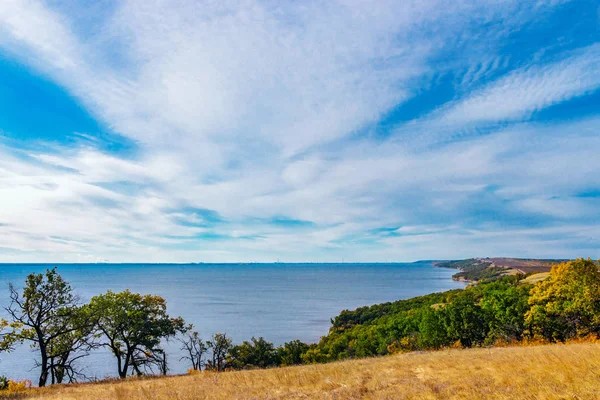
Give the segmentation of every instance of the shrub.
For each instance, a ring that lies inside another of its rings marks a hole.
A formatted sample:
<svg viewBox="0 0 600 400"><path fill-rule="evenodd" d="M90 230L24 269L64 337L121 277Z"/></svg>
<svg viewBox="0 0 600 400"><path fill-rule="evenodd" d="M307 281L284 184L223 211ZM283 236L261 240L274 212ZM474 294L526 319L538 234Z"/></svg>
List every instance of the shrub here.
<svg viewBox="0 0 600 400"><path fill-rule="evenodd" d="M24 390L32 387L32 382L28 379L21 381L16 381L8 379L4 376L0 376L0 390L5 391L9 393L24 391Z"/></svg>

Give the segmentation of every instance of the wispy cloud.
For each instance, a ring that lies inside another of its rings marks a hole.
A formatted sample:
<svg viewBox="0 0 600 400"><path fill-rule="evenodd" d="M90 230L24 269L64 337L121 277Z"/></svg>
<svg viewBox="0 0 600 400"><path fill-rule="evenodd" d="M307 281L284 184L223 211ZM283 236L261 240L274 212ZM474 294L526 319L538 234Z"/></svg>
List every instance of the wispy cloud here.
<svg viewBox="0 0 600 400"><path fill-rule="evenodd" d="M508 120L517 120L526 118L534 112L553 105L590 92L596 90L600 87L600 75L595 72L600 69L600 45L593 45L583 49L579 49L564 59L544 65L533 65L514 71L451 105L447 106L440 117L440 122L444 124L461 124L491 122L496 123Z"/></svg>
<svg viewBox="0 0 600 400"><path fill-rule="evenodd" d="M65 132L78 140L49 147L43 143L5 142L0 149L0 236L2 260L221 261L260 260L378 260L453 257L475 251L528 255L568 256L575 251L589 252L589 240L597 238L598 203L594 197L576 197L576 193L593 192L598 171L598 120L530 122L536 111L592 94L598 87L599 45L570 46L564 51L516 62L499 48L525 24L543 24L543 17L560 10L561 2L476 1L442 2L267 2L117 1L84 25L80 15L56 2L8 0L0 3L0 52L63 87L109 131L135 143L133 151L125 153L107 151L94 133ZM406 100L417 101L424 88L435 93L438 78L453 76L452 99L421 118L392 120L386 140L372 135L372 129ZM567 239L559 246L553 237L563 225Z"/></svg>

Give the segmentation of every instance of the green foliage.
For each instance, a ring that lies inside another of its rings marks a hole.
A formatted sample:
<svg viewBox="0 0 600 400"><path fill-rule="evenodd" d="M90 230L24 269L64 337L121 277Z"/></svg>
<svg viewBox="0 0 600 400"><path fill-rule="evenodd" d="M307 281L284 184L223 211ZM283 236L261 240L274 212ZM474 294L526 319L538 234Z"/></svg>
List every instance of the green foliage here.
<svg viewBox="0 0 600 400"><path fill-rule="evenodd" d="M492 344L498 341L509 342L522 340L525 329L525 314L528 309L528 299L531 286L522 284L513 286L505 287L498 284L492 284L485 288L485 295L481 303L481 306L486 316L488 322L489 330L486 340L487 343Z"/></svg>
<svg viewBox="0 0 600 400"><path fill-rule="evenodd" d="M227 363L230 368L235 369L242 369L265 368L272 367L280 365L279 355L276 349L272 343L267 341L262 337L258 338L252 337L250 341L245 341L238 345L232 347L229 351L227 358Z"/></svg>
<svg viewBox="0 0 600 400"><path fill-rule="evenodd" d="M388 315L392 315L433 305L434 304L443 302L446 297L451 293L461 291L459 290L440 293L435 293L408 299L362 307L352 311L346 310L342 311L339 315L332 319L332 326L329 331L341 331L351 328L356 325L364 325L372 323L382 317Z"/></svg>
<svg viewBox="0 0 600 400"><path fill-rule="evenodd" d="M511 342L534 336L549 340L560 340L600 333L600 273L596 262L580 259L553 266L550 278L533 285L521 283L521 276L503 277L491 282L483 282L465 289L427 295L412 299L360 308L353 311L344 311L332 321L332 327L328 335L321 338L319 343L311 346L302 356L303 361L311 363L379 355L397 352L438 348L458 345L464 347L492 345L498 342Z"/></svg>
<svg viewBox="0 0 600 400"><path fill-rule="evenodd" d="M598 264L589 259L578 259L553 266L549 278L539 283L533 288L529 302L530 308L525 317L526 321L531 327L531 333L548 340L563 340L578 336L600 333L600 273L598 269Z"/></svg>
<svg viewBox="0 0 600 400"><path fill-rule="evenodd" d="M211 350L212 354L212 360L207 361L206 368L212 370L219 372L224 371L227 367L227 356L232 347L232 339L228 337L225 333L217 333L212 336L211 340L207 341L207 347Z"/></svg>
<svg viewBox="0 0 600 400"><path fill-rule="evenodd" d="M52 365L53 349L60 346L60 342L68 335L79 329L76 316L79 312L78 299L73 293L71 286L57 272L56 267L41 274L28 274L22 294L11 284L9 285L11 304L6 310L11 317L13 323L21 327L18 333L13 333L10 340L27 341L31 342L33 347L39 350L40 358L38 362L40 370L39 386L45 386L48 378L52 371Z"/></svg>
<svg viewBox="0 0 600 400"><path fill-rule="evenodd" d="M506 269L498 267L492 267L492 263L491 261L476 259L467 259L465 260L461 260L442 262L436 264L436 266L444 268L459 269L461 272L454 274L452 278L456 280L479 281L488 282L501 278Z"/></svg>
<svg viewBox="0 0 600 400"><path fill-rule="evenodd" d="M75 361L87 356L90 348L89 341L92 335L94 329L94 325L93 321L90 317L90 312L88 304L78 307L73 307L63 333L59 335L48 344L48 355L50 362L50 371L52 383L62 383L66 376L72 382L77 381L79 376L85 376L75 367Z"/></svg>
<svg viewBox="0 0 600 400"><path fill-rule="evenodd" d="M52 382L61 382L66 375L73 380L74 372L72 362L90 348L101 346L109 348L116 357L119 376L126 377L128 370L140 374L155 366L165 375L167 371L166 355L160 342L181 332L179 339L194 371L204 367L209 370L247 369L323 362L453 346L467 347L493 345L499 342L512 342L530 338L539 338L553 341L600 334L600 273L598 264L590 260L579 259L554 266L548 278L533 285L521 280L523 276L508 276L481 281L462 290L455 290L343 311L333 319L329 333L317 343L308 345L296 339L277 347L260 336L234 346L225 333L217 333L205 343L191 325L185 326L182 319L168 317L165 300L158 296L136 294L129 291L118 293L111 292L93 297L89 304L80 306L69 285L52 269L43 274L29 274L22 296L11 286L11 306L7 309L13 321L0 320L0 351L9 350L17 341L30 340L40 350L42 371L51 374ZM205 364L203 360L208 351L211 356ZM470 263L475 270L482 263ZM449 262L451 267L459 264Z"/></svg>
<svg viewBox="0 0 600 400"><path fill-rule="evenodd" d="M18 322L10 322L5 319L0 319L0 352L9 352L13 350L13 346L18 342L22 341L20 337L19 330L22 326L22 324Z"/></svg>
<svg viewBox="0 0 600 400"><path fill-rule="evenodd" d="M457 344L466 347L477 346L501 340L521 339L524 329L524 315L527 310L528 286L520 284L517 278L507 277L495 282L477 285L464 289L432 294L411 299L360 308L354 311L344 311L332 321L332 327L328 335L323 337L317 345L311 346L302 357L305 362L326 362L334 360L389 354L389 353L438 348Z"/></svg>
<svg viewBox="0 0 600 400"><path fill-rule="evenodd" d="M8 389L9 385L9 379L5 376L0 376L0 390L4 390Z"/></svg>
<svg viewBox="0 0 600 400"><path fill-rule="evenodd" d="M437 312L433 309L429 309L424 312L419 325L419 340L418 338L419 347L427 349L428 348L436 349L447 345L449 341L448 339L446 326L442 318L443 316L441 312Z"/></svg>
<svg viewBox="0 0 600 400"><path fill-rule="evenodd" d="M109 292L93 297L90 302L90 316L95 317L97 345L109 348L117 360L118 373L121 378L125 378L130 367L137 375L142 375L142 369L155 364L163 371L163 352L160 346L161 340L174 336L184 330L184 321L180 318L170 318L166 311L167 307L166 301L161 296L143 295L127 290L119 293Z"/></svg>
<svg viewBox="0 0 600 400"><path fill-rule="evenodd" d="M470 270L461 272L453 275L453 279L463 279L469 281L474 281L479 282L486 281L492 281L500 278L505 272L505 268L487 266L484 264Z"/></svg>
<svg viewBox="0 0 600 400"><path fill-rule="evenodd" d="M303 363L302 355L308 351L309 345L298 340L292 340L294 341L287 342L277 348L278 357L281 366L299 365Z"/></svg>
<svg viewBox="0 0 600 400"><path fill-rule="evenodd" d="M489 323L483 310L479 303L478 293L468 290L458 296L449 304L437 312L441 314L441 321L446 330L447 337L447 341L451 343L459 342L462 347L471 347L475 345L481 345L487 335L489 327Z"/></svg>
<svg viewBox="0 0 600 400"><path fill-rule="evenodd" d="M302 354L301 358L302 358L303 362L308 364L319 363L324 363L332 360L331 359L330 355L326 352L326 348L320 344L311 344L306 352Z"/></svg>

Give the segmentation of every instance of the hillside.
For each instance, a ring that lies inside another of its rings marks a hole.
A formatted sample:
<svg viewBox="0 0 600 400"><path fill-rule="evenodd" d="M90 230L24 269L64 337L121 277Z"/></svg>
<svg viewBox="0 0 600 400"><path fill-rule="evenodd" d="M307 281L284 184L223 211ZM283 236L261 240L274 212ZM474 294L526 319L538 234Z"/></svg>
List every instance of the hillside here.
<svg viewBox="0 0 600 400"><path fill-rule="evenodd" d="M90 384L55 386L43 389L31 389L21 398L51 400L126 399L181 399L421 399L544 399L548 400L568 398L587 399L600 399L600 345L589 343L582 344L552 345L529 347L484 348L415 353L325 364L260 370L218 373L201 373L196 375Z"/></svg>
<svg viewBox="0 0 600 400"><path fill-rule="evenodd" d="M473 258L464 260L444 261L433 262L435 266L445 268L457 269L462 272L453 275L453 280L470 281L478 281L493 280L506 275L524 274L549 272L553 264L566 260L540 259L525 259L498 257L487 258Z"/></svg>

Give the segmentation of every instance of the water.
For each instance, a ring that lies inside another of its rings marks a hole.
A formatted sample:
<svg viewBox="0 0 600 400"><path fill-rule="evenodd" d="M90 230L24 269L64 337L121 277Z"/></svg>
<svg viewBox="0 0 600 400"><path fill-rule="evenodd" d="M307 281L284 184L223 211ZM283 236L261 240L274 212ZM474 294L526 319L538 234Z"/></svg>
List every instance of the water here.
<svg viewBox="0 0 600 400"><path fill-rule="evenodd" d="M132 265L80 264L58 265L58 271L84 300L108 290L118 291L129 289L136 292L160 295L167 300L169 315L182 317L189 323L193 323L205 338L216 332L226 332L236 343L255 337L262 336L278 345L296 338L306 342L315 342L329 331L330 319L344 309L353 309L361 306L413 297L429 293L464 287L463 283L451 281L452 270L434 267L428 262L399 264L204 264L182 265L146 264ZM0 374L15 379L30 379L37 382L38 370L34 368L37 355L25 343L9 354L0 354ZM0 264L0 306L5 307L9 304L8 282L22 286L27 273L43 271L51 265ZM100 351L80 361L87 376L99 378L116 375L116 362L109 353ZM189 366L180 357L179 345L175 342L167 346L170 373L183 373Z"/></svg>

